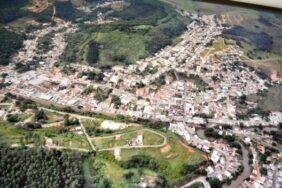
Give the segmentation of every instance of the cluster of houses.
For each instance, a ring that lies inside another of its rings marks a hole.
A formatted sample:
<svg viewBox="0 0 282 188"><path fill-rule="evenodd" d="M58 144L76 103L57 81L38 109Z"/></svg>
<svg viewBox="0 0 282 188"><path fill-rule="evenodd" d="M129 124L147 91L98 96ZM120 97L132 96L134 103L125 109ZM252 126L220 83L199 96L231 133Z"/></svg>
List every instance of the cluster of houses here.
<svg viewBox="0 0 282 188"><path fill-rule="evenodd" d="M200 138L195 132L195 128L186 126L186 124L178 122L180 123L171 123L169 129L173 132L181 136L185 139L187 143L211 155L209 157L214 164L206 168L207 176L213 178L217 178L222 181L225 179L232 179L233 175L238 169L239 165L241 164L239 160L238 155L236 152L237 149L231 147L227 144L222 142L214 141L212 142L205 139Z"/></svg>
<svg viewBox="0 0 282 188"><path fill-rule="evenodd" d="M35 31L34 36L43 35L49 32L57 31L53 39L53 49L45 54L36 54L36 39L25 43L25 46L14 59L20 62L39 56L43 59L36 71L32 70L24 73L18 73L8 68L3 68L2 72L9 73L5 81L12 84L6 88L9 92L32 98L42 99L54 103L78 107L84 110L100 112L110 114L121 114L136 117L165 121L179 121L200 124L206 122L202 115L216 121L227 121L232 124L238 124L236 117L236 101L240 96L255 93L262 89L266 89L266 80L261 79L255 72L239 64L242 52L236 47L228 45L224 51L219 51L213 56L203 56L202 51L211 48L210 44L219 39L224 28L217 25L215 16L207 16L189 15L194 19L182 36L182 41L174 46L168 46L153 56L139 61L127 67L121 66L115 66L109 71L103 71L104 79L100 82L93 82L85 76L78 76L83 72L98 72L97 68L84 65L70 64L70 69L75 70L73 74L66 75L62 69L53 66L58 61L66 46L64 39L65 35L76 31L76 26L66 22L61 26L50 26L40 31ZM111 89L112 91L105 101L97 101L93 96L97 88L104 90ZM111 95L119 96L121 103L118 109L112 104ZM82 94L86 87L92 87L94 91L86 94Z"/></svg>
<svg viewBox="0 0 282 188"><path fill-rule="evenodd" d="M270 187L281 187L282 185L282 166L281 159L282 155L281 152L276 154L273 154L269 157L266 159L270 162L267 164L260 164L258 160L259 156L259 153L264 153L264 147L262 146L258 146L260 147L256 148L252 145L250 146L253 157L252 164L252 169L250 177L247 179L242 183L244 186L251 187L259 188ZM261 169L263 168L267 171L263 174Z"/></svg>
<svg viewBox="0 0 282 188"><path fill-rule="evenodd" d="M189 15L193 20L181 37L183 39L178 44L164 48L153 56L139 61L132 65L126 66L114 66L111 70L103 72L103 79L100 83L89 80L87 76L78 76L84 72L100 72L98 68L85 65L72 64L68 66L75 73L67 75L62 68L55 67L66 47L65 36L76 31L78 27L70 23L65 23L54 26L50 26L34 32L30 38L24 42L24 48L13 58L14 62L28 65L40 59L37 69L21 73L15 71L9 66L0 68L0 73L7 73L4 82L11 84L5 89L12 93L26 97L43 100L52 103L78 107L84 110L110 114L120 114L132 117L139 117L147 119L171 122L169 129L173 132L183 137L188 143L209 154L213 164L206 169L209 177L215 177L221 180L232 178L232 174L237 171L240 163L235 149L224 143L216 141L212 142L198 137L195 133L195 128L186 126L186 123L202 124L206 123L236 125L242 124L250 126L259 125L277 125L282 122L282 115L279 111L272 113L267 120L259 116L254 116L248 120L236 120L236 103L241 96L256 93L261 90L267 89L268 80L261 78L254 70L242 65L241 60L242 52L235 45L224 45L224 50L216 50L211 44L221 39L220 35L225 27L217 25L216 16L200 16L196 14ZM260 187L274 185L281 185L281 164L271 163L265 166L268 175L261 175L256 150L252 146L253 162L254 167L249 180L243 183L252 187ZM51 32L55 32L52 42L53 47L49 52L42 54L38 52L38 38ZM271 144L271 138L255 135L251 132L234 129L231 134L242 135L247 142L256 139L267 144ZM104 101L98 101L93 97L98 87L103 91L112 90ZM143 145L143 135L140 131L135 139L128 141L126 145L133 146ZM101 125L114 130L126 126L123 124L114 124L108 121ZM121 104L117 109L112 103L111 96L118 96ZM114 152L116 158L120 158L120 149L116 148ZM83 135L81 127L77 127L73 131ZM83 95L86 87L90 87L94 90ZM47 145L53 145L52 140L46 140ZM255 107L249 104L249 108Z"/></svg>

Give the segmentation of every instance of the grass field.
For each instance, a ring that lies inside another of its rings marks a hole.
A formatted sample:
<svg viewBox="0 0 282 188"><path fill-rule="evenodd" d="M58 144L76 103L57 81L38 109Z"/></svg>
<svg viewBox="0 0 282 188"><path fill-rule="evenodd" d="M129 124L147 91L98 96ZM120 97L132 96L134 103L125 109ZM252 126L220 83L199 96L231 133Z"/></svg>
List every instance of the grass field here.
<svg viewBox="0 0 282 188"><path fill-rule="evenodd" d="M138 130L142 128L140 125L136 124L132 124L129 126L123 129L115 130L110 130L102 129L100 126L104 119L96 119L94 120L82 120L82 122L85 128L91 130L96 129L100 129L104 131L102 135L100 136L112 136L118 134L122 134L127 133L129 132Z"/></svg>
<svg viewBox="0 0 282 188"><path fill-rule="evenodd" d="M31 144L39 142L44 145L45 139L47 137L52 138L55 144L66 147L73 148L82 148L89 149L89 146L87 141L85 137L83 136L76 135L73 133L68 132L62 133L59 132L59 128L54 128L56 127L45 129L27 130L23 128L17 126L11 123L6 122L1 120L0 125L0 143L4 143L9 145L14 144L21 144L19 143L23 142L26 144Z"/></svg>
<svg viewBox="0 0 282 188"><path fill-rule="evenodd" d="M46 122L46 124L53 123L61 121L63 121L64 117L61 115L54 112L46 111L44 111L48 119Z"/></svg>
<svg viewBox="0 0 282 188"><path fill-rule="evenodd" d="M163 173L169 182L173 184L184 180L184 176L180 173L184 164L198 164L206 159L201 155L201 152L195 149L190 148L183 144L177 136L170 132L164 133L168 138L169 142L167 147L166 145L165 148L155 148L133 149L122 149L122 160L129 160L132 156L137 155L144 154L149 155L157 159L161 167Z"/></svg>
<svg viewBox="0 0 282 188"><path fill-rule="evenodd" d="M0 143L4 143L9 145L12 144L16 143L19 144L21 138L28 134L28 131L21 129L10 123L9 123L2 121L0 123Z"/></svg>
<svg viewBox="0 0 282 188"><path fill-rule="evenodd" d="M163 139L161 136L154 133L150 131L146 130L141 130L139 131L134 131L128 132L124 134L119 134L121 135L121 139L118 140L117 141L115 136L107 137L94 137L93 140L94 144L100 149L104 149L116 147L121 146L125 146L129 140L130 141L131 141L137 137L138 132L142 132L143 134L143 145L158 145L162 144L164 140Z"/></svg>
<svg viewBox="0 0 282 188"><path fill-rule="evenodd" d="M226 47L225 40L222 38L217 41L213 43L211 47L204 50L201 54L201 56L203 56L204 57L209 55L212 54L216 53L216 52L224 50Z"/></svg>
<svg viewBox="0 0 282 188"><path fill-rule="evenodd" d="M282 104L281 106L282 97L281 92L282 94L282 85L276 85L278 86L271 87L265 96L260 96L256 94L250 95L247 99L253 102L257 102L259 107L264 110L267 111L278 111L282 112Z"/></svg>
<svg viewBox="0 0 282 188"><path fill-rule="evenodd" d="M100 58L100 63L105 64L112 65L116 63L112 60L114 59L125 58L123 61L127 64L131 64L137 61L139 58L147 56L147 53L145 49L145 42L146 38L143 36L139 34L133 33L131 34L123 32L117 31L110 31L112 32L102 33L98 33L97 36L96 40L99 44L103 46L101 50L100 49L100 53L99 60Z"/></svg>
<svg viewBox="0 0 282 188"><path fill-rule="evenodd" d="M95 159L103 164L103 173L115 187L132 187L134 182L138 180L141 176L150 179L156 179L160 175L164 176L170 185L174 185L183 181L191 174L183 174L182 172L184 164L188 164L193 165L198 164L206 160L206 156L198 150L188 146L177 136L170 132L158 132L167 137L169 143L164 146L153 148L145 148L135 149L133 148L121 149L121 157L120 161L115 160L114 157L113 152L100 151ZM94 144L100 149L113 148L111 147L123 146L127 140L131 140L137 136L137 132L140 131L140 127L130 127L108 134L102 134L101 136L92 138ZM155 159L158 165L158 168L155 172L146 168L138 168L124 169L120 164L131 159L132 157L138 155L147 155ZM163 138L156 134L142 129L144 137L144 145L159 145L163 143ZM130 172L134 173L132 179L130 181L124 178L125 175ZM121 139L116 140L115 135L120 134L122 135ZM89 120L87 126L94 126Z"/></svg>

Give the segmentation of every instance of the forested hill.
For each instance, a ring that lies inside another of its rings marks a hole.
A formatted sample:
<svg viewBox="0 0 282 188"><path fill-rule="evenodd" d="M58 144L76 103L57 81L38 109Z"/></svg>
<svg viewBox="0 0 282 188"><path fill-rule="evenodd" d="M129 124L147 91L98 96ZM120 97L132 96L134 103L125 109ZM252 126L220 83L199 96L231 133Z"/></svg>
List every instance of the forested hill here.
<svg viewBox="0 0 282 188"><path fill-rule="evenodd" d="M1 0L0 3L0 23L7 23L16 19L27 15L28 13L28 12L25 7L29 2L29 0Z"/></svg>

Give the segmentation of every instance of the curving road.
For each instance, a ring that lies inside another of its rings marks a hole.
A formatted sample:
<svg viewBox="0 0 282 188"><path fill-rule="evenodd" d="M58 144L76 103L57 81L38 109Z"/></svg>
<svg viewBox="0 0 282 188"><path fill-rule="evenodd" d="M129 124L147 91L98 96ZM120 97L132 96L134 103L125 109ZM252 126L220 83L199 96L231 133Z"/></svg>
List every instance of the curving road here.
<svg viewBox="0 0 282 188"><path fill-rule="evenodd" d="M141 130L145 130L151 132L160 136L163 138L163 143L158 145L149 145L133 146L119 146L111 148L101 149L98 151L112 151L118 148L121 149L125 149L142 148L157 148L164 147L167 143L167 137L153 130L147 129L139 129ZM111 135L113 136L100 137L103 138L108 138L115 137L115 135ZM119 134L121 135L126 134L128 133L122 133L124 134Z"/></svg>
<svg viewBox="0 0 282 188"><path fill-rule="evenodd" d="M249 162L249 156L248 158L249 151L240 143L239 143L241 147L243 156L243 163L244 169L242 173L236 178L238 179L233 180L230 185L224 185L223 188L235 188L240 187L240 183L241 185L244 181L246 179L251 175L251 168L248 162Z"/></svg>
<svg viewBox="0 0 282 188"><path fill-rule="evenodd" d="M97 151L97 148L96 148L91 140L91 138L88 134L81 120L81 119L96 120L96 118L91 118L93 117L79 115L77 114L64 112L55 110L42 107L39 108L50 112L54 112L62 115L66 115L67 114L74 117L78 118L83 131L91 147L94 151ZM143 129L151 132L160 136L164 139L164 142L162 144L158 145L152 145L134 146L125 146L110 148L102 149L98 151L112 151L117 148L124 149L141 148L157 148L165 146L167 143L167 137L153 130L147 129ZM114 136L109 136L112 137Z"/></svg>

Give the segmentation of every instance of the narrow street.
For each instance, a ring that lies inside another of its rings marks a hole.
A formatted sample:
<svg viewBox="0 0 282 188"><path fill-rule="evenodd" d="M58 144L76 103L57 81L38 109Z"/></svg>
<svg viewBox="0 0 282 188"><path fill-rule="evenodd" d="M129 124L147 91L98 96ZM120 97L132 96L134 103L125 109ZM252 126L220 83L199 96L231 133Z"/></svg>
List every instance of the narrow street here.
<svg viewBox="0 0 282 188"><path fill-rule="evenodd" d="M79 122L84 133L89 143L89 144L91 147L93 151L97 151L96 147L94 146L89 135L88 134L80 118L78 118L79 120Z"/></svg>
<svg viewBox="0 0 282 188"><path fill-rule="evenodd" d="M242 149L243 161L244 171L239 175L237 179L232 181L231 184L232 185L224 185L223 188L237 188L241 185L240 184L244 182L244 180L248 178L251 174L251 168L248 162L249 160L249 156L248 158L249 151L240 143Z"/></svg>

